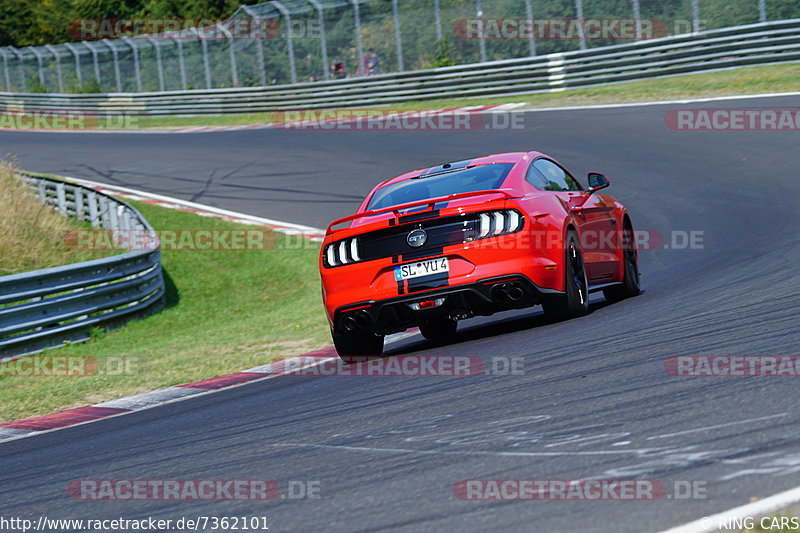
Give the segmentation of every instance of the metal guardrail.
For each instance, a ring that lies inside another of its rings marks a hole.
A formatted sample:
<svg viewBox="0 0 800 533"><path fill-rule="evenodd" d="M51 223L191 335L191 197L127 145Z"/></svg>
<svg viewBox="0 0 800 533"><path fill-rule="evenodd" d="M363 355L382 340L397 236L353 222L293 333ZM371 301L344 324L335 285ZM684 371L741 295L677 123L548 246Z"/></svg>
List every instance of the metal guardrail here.
<svg viewBox="0 0 800 533"><path fill-rule="evenodd" d="M539 56L359 78L266 87L145 93L112 93L101 95L34 94L0 93L0 104L6 111L39 110L75 110L98 115L126 114L131 115L192 115L278 111L282 110L364 106L449 97L490 97L550 92L679 74L709 71L741 66L800 61L800 18L762 23L599 48Z"/></svg>
<svg viewBox="0 0 800 533"><path fill-rule="evenodd" d="M57 267L0 277L0 362L72 342L79 342L89 338L91 329L99 326L108 327L119 325L131 318L155 312L164 304L165 287L160 260L160 249L129 251L115 256ZM52 205L62 214L90 223L92 227L110 230L153 230L144 217L127 203L98 191L48 177L20 174L42 201Z"/></svg>

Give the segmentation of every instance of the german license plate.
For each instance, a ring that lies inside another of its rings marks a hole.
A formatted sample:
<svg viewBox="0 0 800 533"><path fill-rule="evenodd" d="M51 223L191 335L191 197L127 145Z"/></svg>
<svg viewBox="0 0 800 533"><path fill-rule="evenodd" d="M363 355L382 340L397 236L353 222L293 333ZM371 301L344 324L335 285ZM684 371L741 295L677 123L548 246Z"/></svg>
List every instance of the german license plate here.
<svg viewBox="0 0 800 533"><path fill-rule="evenodd" d="M425 276L449 271L449 262L447 258L436 258L398 266L394 268L395 279L398 281Z"/></svg>

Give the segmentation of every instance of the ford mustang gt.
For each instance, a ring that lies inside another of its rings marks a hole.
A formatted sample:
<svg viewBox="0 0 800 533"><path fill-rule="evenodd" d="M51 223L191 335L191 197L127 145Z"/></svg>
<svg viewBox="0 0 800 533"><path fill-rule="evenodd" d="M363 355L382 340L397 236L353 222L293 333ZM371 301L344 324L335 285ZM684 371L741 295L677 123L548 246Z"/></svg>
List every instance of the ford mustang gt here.
<svg viewBox="0 0 800 533"><path fill-rule="evenodd" d="M455 334L458 320L541 304L547 318L555 322L589 313L589 293L602 290L607 300L614 301L639 294L638 258L631 219L625 207L609 195L598 193L611 183L602 173L589 172L587 189L556 160L540 152L515 152L497 154L415 170L380 183L370 192L355 214L335 221L328 227L319 258L323 298L336 350L344 360L383 353L384 336L416 326L427 339L442 342Z"/></svg>

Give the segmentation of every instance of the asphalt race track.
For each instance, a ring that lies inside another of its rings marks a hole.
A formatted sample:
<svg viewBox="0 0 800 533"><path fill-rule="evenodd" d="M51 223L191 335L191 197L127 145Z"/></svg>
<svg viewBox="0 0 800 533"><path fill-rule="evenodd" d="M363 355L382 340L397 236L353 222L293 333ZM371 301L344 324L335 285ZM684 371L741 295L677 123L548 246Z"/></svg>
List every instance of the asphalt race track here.
<svg viewBox="0 0 800 533"><path fill-rule="evenodd" d="M374 183L411 168L498 151L537 149L556 157L584 181L587 170L605 171L612 179L611 193L628 205L637 228L657 231L671 239L672 232L703 232L703 248L641 251L644 294L610 306L598 295L589 317L547 326L536 310L462 323L456 343L435 348L416 336L396 345L392 352L522 358L525 372L462 378L287 378L264 381L118 418L0 445L0 514L52 518L179 518L183 516L268 516L270 531L565 531L652 532L715 513L800 485L800 422L798 382L790 378L678 378L665 372L664 361L674 355L796 355L800 347L798 210L800 206L800 143L796 132L677 132L665 127L663 115L670 108L798 108L800 98L781 97L716 103L528 113L525 129L454 132L296 132L265 130L172 135L0 133L2 152L16 155L21 167L133 187L254 214L319 227L350 212ZM78 502L64 491L71 479L189 479L230 478L320 481L321 499L251 502ZM699 481L706 489L705 498L659 500L654 502L475 502L456 499L452 486L461 479L517 479L643 478L663 480L671 492L676 483Z"/></svg>

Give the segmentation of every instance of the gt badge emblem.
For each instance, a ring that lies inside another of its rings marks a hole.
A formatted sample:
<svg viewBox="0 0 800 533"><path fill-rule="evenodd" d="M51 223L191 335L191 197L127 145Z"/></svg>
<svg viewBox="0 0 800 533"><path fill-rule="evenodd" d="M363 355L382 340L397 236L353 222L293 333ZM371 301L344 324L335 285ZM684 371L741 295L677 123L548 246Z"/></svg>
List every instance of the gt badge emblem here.
<svg viewBox="0 0 800 533"><path fill-rule="evenodd" d="M415 229L408 234L407 239L407 243L412 247L417 248L422 246L426 243L427 239L427 233L422 229Z"/></svg>

